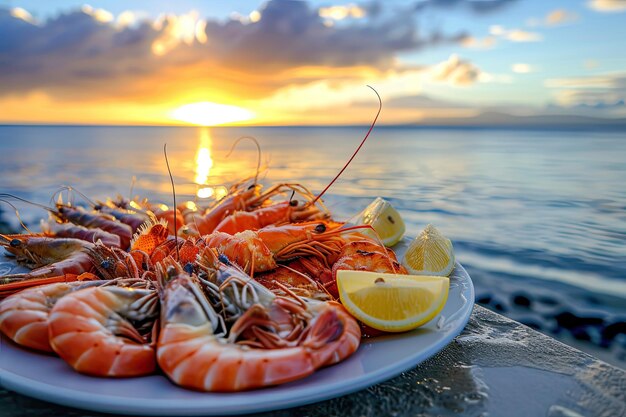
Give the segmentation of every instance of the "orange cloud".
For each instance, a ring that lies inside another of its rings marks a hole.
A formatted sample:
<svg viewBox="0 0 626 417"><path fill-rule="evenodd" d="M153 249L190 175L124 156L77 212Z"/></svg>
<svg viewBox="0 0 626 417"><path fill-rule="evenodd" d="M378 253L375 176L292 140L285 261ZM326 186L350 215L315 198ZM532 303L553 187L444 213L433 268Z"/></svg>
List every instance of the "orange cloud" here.
<svg viewBox="0 0 626 417"><path fill-rule="evenodd" d="M572 12L565 9L557 9L550 12L544 17L539 19L535 18L529 19L527 23L529 27L530 26L557 26L566 24L571 23L578 20L579 18L578 14Z"/></svg>
<svg viewBox="0 0 626 417"><path fill-rule="evenodd" d="M587 2L588 7L596 11L608 13L621 12L626 10L626 2L622 0L591 0Z"/></svg>
<svg viewBox="0 0 626 417"><path fill-rule="evenodd" d="M417 35L413 20L392 18L363 26L347 25L327 27L317 11L304 2L270 1L252 18L245 22L234 20L223 22L202 19L194 12L178 16L168 15L153 21L137 21L128 12L117 18L104 10L87 7L35 25L24 12L9 12L0 10L0 37L8 40L0 45L0 96L42 89L49 95L69 98L94 99L114 97L137 100L159 96L163 99L209 93L213 96L240 99L268 95L280 88L332 76L334 69L367 67L375 71L384 71L397 66L397 53L412 51L434 44L460 41L465 35ZM302 75L301 68L317 68L317 74ZM354 5L347 14L358 15Z"/></svg>
<svg viewBox="0 0 626 417"><path fill-rule="evenodd" d="M475 65L468 61L464 60L453 54L446 60L433 67L431 71L433 79L437 81L444 81L457 86L465 86L470 85L479 80L481 72Z"/></svg>
<svg viewBox="0 0 626 417"><path fill-rule="evenodd" d="M289 113L290 107L307 99L323 103L324 98L346 105L363 93L349 93L374 80L394 93L415 93L427 71L404 64L399 58L402 54L441 44L472 43L463 30L449 33L437 28L418 31L414 17L424 8L413 5L397 10L387 7L385 3L354 4L316 8L304 1L271 1L247 16L233 16L226 20L207 19L194 12L149 19L139 13L127 11L115 16L107 11L86 6L39 22L23 9L0 9L0 117L2 121L82 122L89 121L108 123L168 123L170 110L192 102L208 102L245 107L258 115L256 121L275 120L280 111L295 119L308 111L302 107ZM439 80L458 85L468 85L485 75L468 62L459 61L456 68L440 69ZM447 2L450 7L461 7L476 13L486 13L510 4L513 0L493 0L486 2L455 0ZM441 8L441 3L423 2L424 7ZM338 117L344 111L330 112L329 117ZM346 122L359 119L354 114Z"/></svg>

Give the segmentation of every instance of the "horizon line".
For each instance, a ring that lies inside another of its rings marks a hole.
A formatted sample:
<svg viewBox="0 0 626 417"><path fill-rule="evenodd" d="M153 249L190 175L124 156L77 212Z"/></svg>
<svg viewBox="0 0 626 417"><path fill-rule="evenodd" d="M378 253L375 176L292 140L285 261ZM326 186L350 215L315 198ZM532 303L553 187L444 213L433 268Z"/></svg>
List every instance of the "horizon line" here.
<svg viewBox="0 0 626 417"><path fill-rule="evenodd" d="M376 125L377 128L397 128L452 129L520 129L564 130L587 129L591 128L595 129L626 130L626 118L617 118L613 119L602 119L585 123L478 123L433 124L421 123L381 123ZM41 123L37 122L29 123L14 122L16 123L0 122L0 127L111 127L163 128L361 128L370 126L370 124L317 124L311 125L304 124L298 125L294 124L274 125L215 125L209 126L186 124L142 124L102 123ZM610 122L605 124L601 121L606 120Z"/></svg>

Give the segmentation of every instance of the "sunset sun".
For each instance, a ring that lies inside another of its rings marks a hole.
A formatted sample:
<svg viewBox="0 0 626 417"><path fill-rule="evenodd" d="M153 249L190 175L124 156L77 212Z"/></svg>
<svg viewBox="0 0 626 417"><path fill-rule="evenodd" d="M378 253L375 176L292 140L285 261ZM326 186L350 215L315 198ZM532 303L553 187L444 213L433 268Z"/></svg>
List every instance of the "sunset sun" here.
<svg viewBox="0 0 626 417"><path fill-rule="evenodd" d="M173 119L193 124L205 126L211 126L243 121L251 119L254 115L251 111L240 107L209 102L198 102L184 105L171 112L171 116Z"/></svg>

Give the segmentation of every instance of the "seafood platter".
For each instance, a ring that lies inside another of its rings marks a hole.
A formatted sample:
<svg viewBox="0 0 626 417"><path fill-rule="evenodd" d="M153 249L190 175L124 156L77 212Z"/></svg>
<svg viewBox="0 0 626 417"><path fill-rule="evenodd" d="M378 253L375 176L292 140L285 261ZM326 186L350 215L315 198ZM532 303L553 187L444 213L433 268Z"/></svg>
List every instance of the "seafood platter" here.
<svg viewBox="0 0 626 417"><path fill-rule="evenodd" d="M335 219L320 197L301 184L286 183L264 186L252 178L233 183L224 197L210 201L186 201L169 205L138 197L130 199L119 197L96 202L74 189L64 190L73 198L59 199L41 222L41 231L0 236L3 265L14 265L0 277L0 382L5 388L64 405L116 413L197 415L236 414L289 407L340 396L391 378L437 353L463 329L471 313L474 293L470 277L455 260L451 242L430 224L414 239L407 238L401 216L386 200L379 198L347 222ZM4 194L1 199L17 203L21 198Z"/></svg>

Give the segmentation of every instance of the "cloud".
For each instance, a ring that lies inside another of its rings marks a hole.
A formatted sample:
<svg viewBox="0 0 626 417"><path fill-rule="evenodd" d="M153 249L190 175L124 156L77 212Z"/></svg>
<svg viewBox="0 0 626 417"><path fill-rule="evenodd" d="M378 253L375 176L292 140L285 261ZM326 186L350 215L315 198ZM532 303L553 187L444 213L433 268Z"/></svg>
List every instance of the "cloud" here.
<svg viewBox="0 0 626 417"><path fill-rule="evenodd" d="M468 36L462 40L461 43L464 47L468 48L481 49L489 49L495 46L497 42L497 38L494 36L488 36L481 38L470 36Z"/></svg>
<svg viewBox="0 0 626 417"><path fill-rule="evenodd" d="M534 32L529 32L519 29L507 29L500 25L492 25L489 30L491 35L497 37L505 39L514 42L537 42L542 40L543 38L541 34Z"/></svg>
<svg viewBox="0 0 626 417"><path fill-rule="evenodd" d="M558 9L549 13L545 18L545 25L552 26L559 25L572 22L577 20L578 16L576 13L568 11L564 9Z"/></svg>
<svg viewBox="0 0 626 417"><path fill-rule="evenodd" d="M477 14L484 14L494 12L506 7L516 2L516 0L420 0L415 3L414 7L416 11L422 11L429 8L449 9L457 7L461 7Z"/></svg>
<svg viewBox="0 0 626 417"><path fill-rule="evenodd" d="M431 72L433 80L442 82L446 82L452 85L459 86L467 86L473 84L479 80L481 73L480 69L469 61L462 59L457 55L453 54L445 61L438 64L432 68Z"/></svg>
<svg viewBox="0 0 626 417"><path fill-rule="evenodd" d="M533 18L528 20L527 24L532 27L535 26L558 26L566 24L571 23L578 20L579 18L578 14L572 12L565 9L557 9L550 12L544 17L540 19Z"/></svg>
<svg viewBox="0 0 626 417"><path fill-rule="evenodd" d="M555 90L555 97L560 104L566 106L585 106L598 108L605 107L610 107L626 100L626 73L612 73L582 77L547 79L544 83L546 87Z"/></svg>
<svg viewBox="0 0 626 417"><path fill-rule="evenodd" d="M595 88L608 89L619 85L622 81L619 75L593 75L595 76L564 78L555 78L547 79L544 83L547 88L578 88L582 89Z"/></svg>
<svg viewBox="0 0 626 417"><path fill-rule="evenodd" d="M32 24L37 24L37 22L29 12L22 8L16 7L10 10L11 17L12 16L16 18Z"/></svg>
<svg viewBox="0 0 626 417"><path fill-rule="evenodd" d="M350 6L347 12L352 18L329 28L319 10L299 1L272 0L246 18L234 18L224 21L202 19L197 13L161 16L153 22L125 12L116 17L101 9L85 8L66 13L42 22L35 22L29 14L0 8L0 95L17 94L32 91L43 91L48 95L78 98L121 97L137 100L147 97L201 96L208 94L250 98L266 96L287 85L304 84L321 79L334 77L336 71L353 68L352 78L358 78L364 68L382 74L387 71L400 69L397 54L416 51L436 44L459 43L467 36L463 31L449 34L436 30L429 32L419 31L411 15L397 15L367 19L373 7ZM365 16L357 19L357 9L364 10Z"/></svg>
<svg viewBox="0 0 626 417"><path fill-rule="evenodd" d="M609 13L621 12L626 10L626 0L591 0L587 2L587 6L595 11Z"/></svg>
<svg viewBox="0 0 626 417"><path fill-rule="evenodd" d="M592 70L598 68L600 65L599 61L598 61L594 59L587 59L583 61L583 67L588 70Z"/></svg>
<svg viewBox="0 0 626 417"><path fill-rule="evenodd" d="M516 64L512 64L511 68L513 72L521 74L529 73L534 71L533 66L532 68L529 64L523 63L514 63Z"/></svg>
<svg viewBox="0 0 626 417"><path fill-rule="evenodd" d="M364 18L368 12L363 7L353 4L347 4L349 5L344 5L323 7L319 8L318 13L320 17L333 20L342 20L351 18L356 19Z"/></svg>

